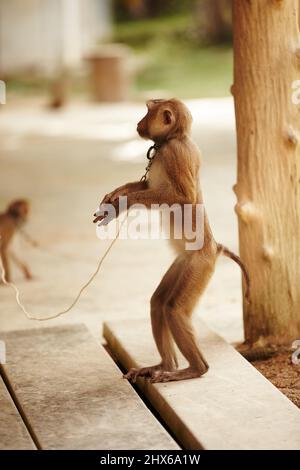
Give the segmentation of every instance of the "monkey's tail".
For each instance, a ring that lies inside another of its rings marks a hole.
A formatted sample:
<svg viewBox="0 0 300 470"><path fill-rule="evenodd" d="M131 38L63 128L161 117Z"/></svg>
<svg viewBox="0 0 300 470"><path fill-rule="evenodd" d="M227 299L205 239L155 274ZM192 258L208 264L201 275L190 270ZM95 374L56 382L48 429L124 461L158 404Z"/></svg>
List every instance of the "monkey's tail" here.
<svg viewBox="0 0 300 470"><path fill-rule="evenodd" d="M240 257L235 254L226 247L223 245L218 243L217 245L217 249L220 254L222 254L227 257L230 258L237 263L240 267L242 271L246 286L245 299L250 305L250 278L247 270L245 266L241 260Z"/></svg>

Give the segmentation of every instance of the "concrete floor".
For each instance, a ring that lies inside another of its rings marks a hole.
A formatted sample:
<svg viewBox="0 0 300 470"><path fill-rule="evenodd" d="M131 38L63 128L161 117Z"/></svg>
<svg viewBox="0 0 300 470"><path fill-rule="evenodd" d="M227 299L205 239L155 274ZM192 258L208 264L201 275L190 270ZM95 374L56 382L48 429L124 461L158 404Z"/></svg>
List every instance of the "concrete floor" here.
<svg viewBox="0 0 300 470"><path fill-rule="evenodd" d="M13 273L25 304L37 316L49 315L69 305L80 287L93 271L108 242L97 239L92 219L92 215L100 199L106 192L127 181L140 179L146 163L145 154L149 144L138 139L135 130L136 124L146 110L143 104L102 105L74 105L57 112L47 110L40 106L23 106L2 106L0 116L0 201L1 209L14 197L28 197L32 202L32 215L27 231L41 243L43 250L32 249L18 236L15 241L15 251L30 263L35 277L32 282L24 282L19 272ZM84 294L74 310L63 317L43 323L28 321L16 305L12 289L0 286L0 330L5 331L78 322L84 322L98 339L104 320L116 319L121 322L129 318L149 317L149 301L151 294L174 257L165 240L118 240L105 262L97 278ZM212 100L200 100L188 102L194 117L193 134L203 153L201 178L207 210L216 239L238 252L237 222L234 212L235 197L231 188L235 182L236 165L233 103L230 98ZM211 283L195 312L212 328L230 342L242 340L241 276L238 268L230 259L219 259L217 270Z"/></svg>

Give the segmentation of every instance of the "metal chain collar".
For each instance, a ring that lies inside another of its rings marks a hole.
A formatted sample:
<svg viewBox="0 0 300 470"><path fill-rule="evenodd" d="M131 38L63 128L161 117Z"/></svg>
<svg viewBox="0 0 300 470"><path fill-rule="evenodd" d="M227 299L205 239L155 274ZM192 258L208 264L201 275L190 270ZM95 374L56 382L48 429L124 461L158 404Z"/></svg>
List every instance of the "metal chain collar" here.
<svg viewBox="0 0 300 470"><path fill-rule="evenodd" d="M145 172L140 181L143 182L147 180L147 177L156 155L156 151L159 149L159 145L155 144L148 149L147 154L147 158L149 161L145 169ZM154 152L152 156L151 155L152 150L154 150Z"/></svg>

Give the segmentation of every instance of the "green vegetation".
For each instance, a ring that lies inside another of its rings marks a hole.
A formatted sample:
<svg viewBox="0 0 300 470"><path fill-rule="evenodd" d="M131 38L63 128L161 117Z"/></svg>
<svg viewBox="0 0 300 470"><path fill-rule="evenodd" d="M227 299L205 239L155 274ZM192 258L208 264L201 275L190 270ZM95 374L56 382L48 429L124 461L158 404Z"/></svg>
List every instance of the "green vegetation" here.
<svg viewBox="0 0 300 470"><path fill-rule="evenodd" d="M45 78L38 78L26 76L11 79L7 81L7 93L18 94L23 96L41 95L48 93L51 81Z"/></svg>
<svg viewBox="0 0 300 470"><path fill-rule="evenodd" d="M184 15L175 16L118 23L115 26L113 41L129 44L134 51L141 64L135 80L135 93L156 90L164 91L182 98L215 97L229 95L229 89L232 82L232 50L230 45L212 46L201 43L193 30L193 21L191 15Z"/></svg>
<svg viewBox="0 0 300 470"><path fill-rule="evenodd" d="M145 98L145 95L167 96L171 95L181 98L217 97L229 95L229 90L232 83L232 49L230 44L216 45L210 45L202 39L190 9L188 13L183 13L175 15L165 15L147 19L116 22L114 25L113 34L109 41L127 44L132 48L136 61L136 68L132 98ZM9 95L33 96L50 95L52 81L48 78L35 77L30 75L13 79L7 82L7 91ZM86 74L79 74L70 77L69 89L75 96L86 96L88 92L88 82Z"/></svg>

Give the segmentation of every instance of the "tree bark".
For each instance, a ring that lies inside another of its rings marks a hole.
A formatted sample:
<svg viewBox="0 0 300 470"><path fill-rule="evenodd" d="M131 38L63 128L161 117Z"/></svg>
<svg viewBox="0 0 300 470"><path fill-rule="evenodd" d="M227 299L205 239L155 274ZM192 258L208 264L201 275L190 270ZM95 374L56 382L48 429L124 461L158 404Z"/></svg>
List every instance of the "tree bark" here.
<svg viewBox="0 0 300 470"><path fill-rule="evenodd" d="M244 318L245 338L248 343L266 344L289 344L296 339L300 339L300 158L299 131L300 107L292 102L292 82L300 78L300 43L298 23L298 0L233 0L234 56L234 84L232 88L235 103L238 157L237 182L234 188L238 201L236 207L239 223L240 253L249 271L251 282L251 306L244 304Z"/></svg>

